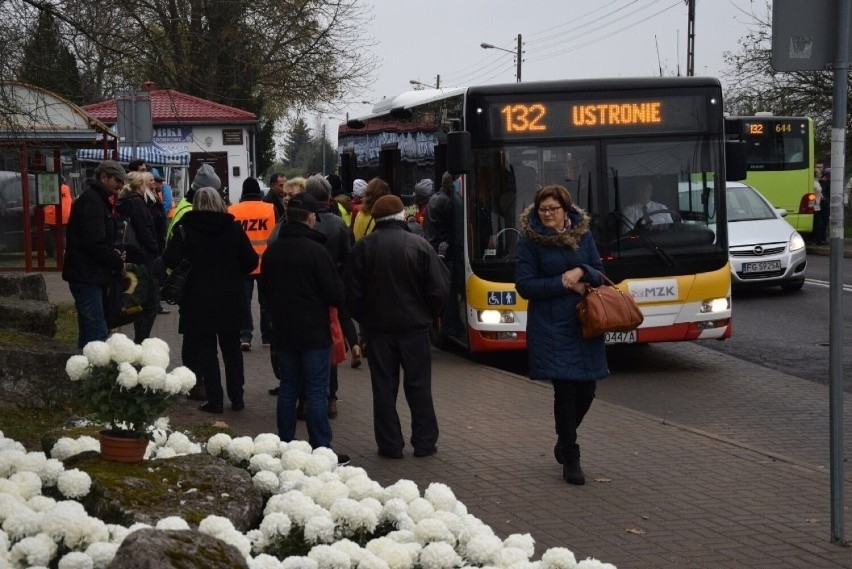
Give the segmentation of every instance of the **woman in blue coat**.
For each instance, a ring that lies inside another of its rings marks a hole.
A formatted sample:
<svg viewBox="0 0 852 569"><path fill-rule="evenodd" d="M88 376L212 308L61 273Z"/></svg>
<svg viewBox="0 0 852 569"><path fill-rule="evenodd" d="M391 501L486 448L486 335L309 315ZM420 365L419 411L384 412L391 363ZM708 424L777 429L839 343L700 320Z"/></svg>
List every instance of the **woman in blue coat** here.
<svg viewBox="0 0 852 569"><path fill-rule="evenodd" d="M554 387L554 410L557 441L554 452L557 461L563 465L563 477L570 484L584 485L585 478L579 462L580 455L577 443L577 428L594 400L596 381L608 376L604 337L583 340L575 306L582 299L586 286L602 285L602 264L590 231L588 216L573 204L570 194L563 186L550 185L538 190L533 204L521 216L521 237L517 254L516 285L518 293L529 301L527 329L527 346L531 379L551 381Z"/></svg>

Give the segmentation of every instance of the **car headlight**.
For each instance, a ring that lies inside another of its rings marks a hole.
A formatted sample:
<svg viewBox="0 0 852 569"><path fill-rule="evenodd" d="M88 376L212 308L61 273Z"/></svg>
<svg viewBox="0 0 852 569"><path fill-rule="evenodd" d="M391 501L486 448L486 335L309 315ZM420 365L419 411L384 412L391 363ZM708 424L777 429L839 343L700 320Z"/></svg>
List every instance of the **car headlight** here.
<svg viewBox="0 0 852 569"><path fill-rule="evenodd" d="M790 252L795 251L801 249L805 247L805 242L801 235L797 232L793 232L790 238L788 245Z"/></svg>
<svg viewBox="0 0 852 569"><path fill-rule="evenodd" d="M486 324L513 323L515 322L515 317L514 312L510 311L486 310L479 310L477 314L479 322Z"/></svg>

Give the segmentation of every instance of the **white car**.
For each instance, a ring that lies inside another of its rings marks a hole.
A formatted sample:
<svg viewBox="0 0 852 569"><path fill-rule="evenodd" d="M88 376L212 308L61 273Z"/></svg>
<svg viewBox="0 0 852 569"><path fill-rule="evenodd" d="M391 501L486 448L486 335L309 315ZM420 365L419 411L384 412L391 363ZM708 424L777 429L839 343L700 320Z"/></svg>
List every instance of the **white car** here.
<svg viewBox="0 0 852 569"><path fill-rule="evenodd" d="M795 291L801 289L804 283L807 264L805 242L801 235L784 220L786 210L774 208L758 191L748 185L736 182L728 182L726 188L729 248L733 287L760 286L779 286L786 291Z"/></svg>

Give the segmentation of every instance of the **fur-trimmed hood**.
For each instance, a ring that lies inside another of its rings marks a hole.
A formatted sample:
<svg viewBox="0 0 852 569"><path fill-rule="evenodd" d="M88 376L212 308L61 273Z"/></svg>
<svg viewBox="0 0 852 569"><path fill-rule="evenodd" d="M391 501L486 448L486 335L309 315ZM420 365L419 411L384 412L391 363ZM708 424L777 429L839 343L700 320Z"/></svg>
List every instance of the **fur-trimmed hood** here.
<svg viewBox="0 0 852 569"><path fill-rule="evenodd" d="M535 210L533 205L529 205L521 215L521 235L536 244L551 247L566 247L577 252L579 248L580 240L583 234L590 230L590 218L583 210L572 204L569 214L573 227L560 233L543 225Z"/></svg>

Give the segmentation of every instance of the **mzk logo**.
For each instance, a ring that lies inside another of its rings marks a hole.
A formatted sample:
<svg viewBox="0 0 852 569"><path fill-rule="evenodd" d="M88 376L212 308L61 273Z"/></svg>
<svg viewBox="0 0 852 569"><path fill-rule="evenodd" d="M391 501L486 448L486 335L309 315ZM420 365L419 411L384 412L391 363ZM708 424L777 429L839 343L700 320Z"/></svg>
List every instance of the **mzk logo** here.
<svg viewBox="0 0 852 569"><path fill-rule="evenodd" d="M251 231L268 231L268 219L250 219L240 220L240 223L244 231L248 232Z"/></svg>
<svg viewBox="0 0 852 569"><path fill-rule="evenodd" d="M678 283L675 279L665 279L663 280L650 280L646 281L630 282L628 286L628 291L636 302L648 302L664 300L677 300L679 296Z"/></svg>

